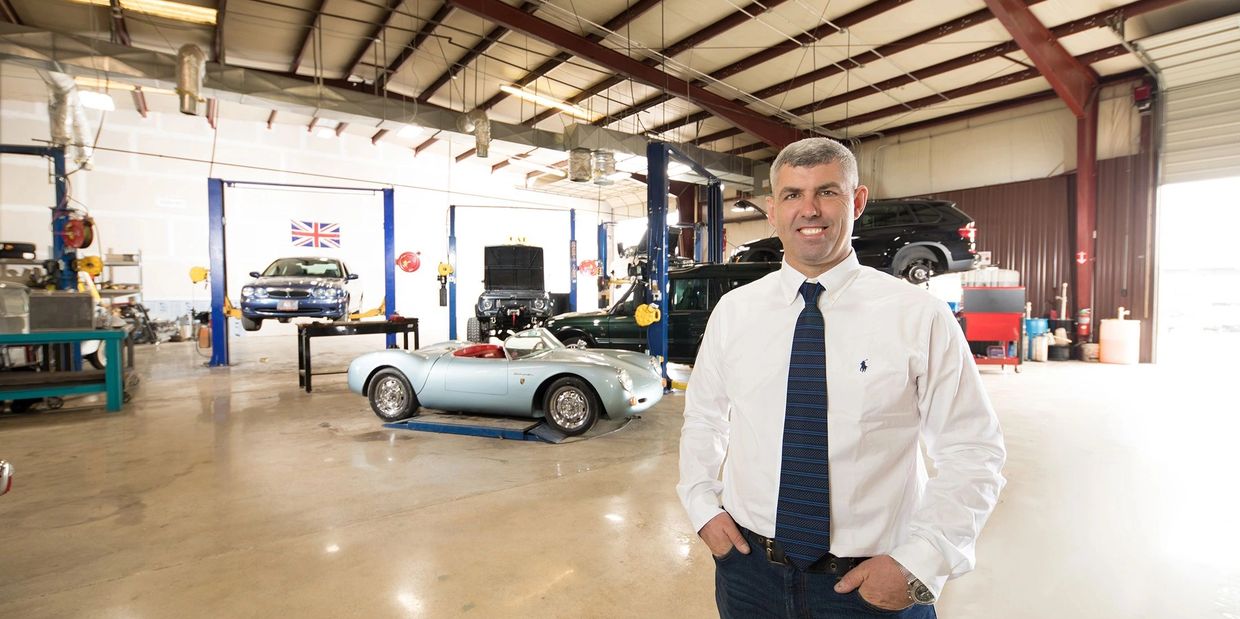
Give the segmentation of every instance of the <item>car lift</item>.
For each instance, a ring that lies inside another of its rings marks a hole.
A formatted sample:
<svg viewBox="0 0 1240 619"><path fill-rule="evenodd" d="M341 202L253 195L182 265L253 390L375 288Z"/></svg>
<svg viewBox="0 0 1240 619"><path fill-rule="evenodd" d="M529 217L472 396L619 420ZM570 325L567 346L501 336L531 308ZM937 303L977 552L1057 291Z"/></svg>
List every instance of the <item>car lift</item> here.
<svg viewBox="0 0 1240 619"><path fill-rule="evenodd" d="M562 442L568 437L541 420L521 418L480 416L434 412L424 412L406 420L383 424L387 428L493 438L526 441L538 441L557 444Z"/></svg>
<svg viewBox="0 0 1240 619"><path fill-rule="evenodd" d="M210 320L212 325L219 325L211 329L212 351L208 367L226 367L230 364L229 343L227 324L227 280L225 241L225 187L242 186L312 188L374 193L381 191L383 197L384 271L385 292L383 306L390 315L396 313L395 289L394 210L394 189L390 187L381 189L350 187L333 187L298 184L226 180L218 178L208 178L208 205L210 274L211 305ZM395 333L387 333L386 347L395 348Z"/></svg>
<svg viewBox="0 0 1240 619"><path fill-rule="evenodd" d="M508 208L499 206L471 205L454 205L449 205L448 267L447 271L449 339L456 340L458 336L457 329L457 320L456 225L456 211L458 207L463 208ZM569 303L571 311L577 311L577 270L576 209L569 209L570 253L570 292ZM563 209L541 208L531 208L527 210L538 210L558 212L563 212Z"/></svg>
<svg viewBox="0 0 1240 619"><path fill-rule="evenodd" d="M668 324L661 318L667 316L668 304L667 208L669 187L668 170L669 159L673 158L689 167L707 180L707 261L720 264L723 260L723 205L721 181L672 145L662 142L650 142L647 147L648 187L647 211L649 240L648 245L649 257L644 275L651 289L651 301L658 305L660 319L647 327L648 353L660 359L663 377L671 382L667 371L668 341Z"/></svg>

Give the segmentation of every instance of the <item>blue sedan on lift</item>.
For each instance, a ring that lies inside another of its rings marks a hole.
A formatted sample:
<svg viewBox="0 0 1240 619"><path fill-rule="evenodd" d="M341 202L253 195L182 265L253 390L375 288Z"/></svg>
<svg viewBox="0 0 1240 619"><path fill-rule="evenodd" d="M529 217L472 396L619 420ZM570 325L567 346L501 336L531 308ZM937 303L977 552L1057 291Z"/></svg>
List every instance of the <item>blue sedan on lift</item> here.
<svg viewBox="0 0 1240 619"><path fill-rule="evenodd" d="M358 275L350 272L341 260L321 257L278 258L262 272L250 272L254 280L242 288L241 301L242 325L246 331L258 331L264 319L274 318L283 323L298 317L321 317L339 321L355 309L354 300L360 302L360 294L352 294L350 282L358 279Z"/></svg>
<svg viewBox="0 0 1240 619"><path fill-rule="evenodd" d="M448 411L540 418L568 437L586 433L600 417L632 417L656 404L663 395L664 385L658 360L640 352L568 348L545 329L537 328L514 333L501 344L448 341L410 351L395 349L364 354L353 361L348 368L348 388L368 397L373 412L387 423L412 417L422 407Z"/></svg>

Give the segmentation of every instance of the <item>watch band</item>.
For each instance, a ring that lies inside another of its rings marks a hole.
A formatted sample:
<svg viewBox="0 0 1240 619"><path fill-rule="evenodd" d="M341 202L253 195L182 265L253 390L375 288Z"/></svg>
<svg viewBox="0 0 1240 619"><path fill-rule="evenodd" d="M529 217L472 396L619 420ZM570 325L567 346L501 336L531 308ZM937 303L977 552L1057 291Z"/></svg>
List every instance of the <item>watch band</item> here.
<svg viewBox="0 0 1240 619"><path fill-rule="evenodd" d="M905 577L908 587L907 593L910 599L914 604L921 605L933 605L936 601L936 597L930 589L925 584L902 565L897 562Z"/></svg>

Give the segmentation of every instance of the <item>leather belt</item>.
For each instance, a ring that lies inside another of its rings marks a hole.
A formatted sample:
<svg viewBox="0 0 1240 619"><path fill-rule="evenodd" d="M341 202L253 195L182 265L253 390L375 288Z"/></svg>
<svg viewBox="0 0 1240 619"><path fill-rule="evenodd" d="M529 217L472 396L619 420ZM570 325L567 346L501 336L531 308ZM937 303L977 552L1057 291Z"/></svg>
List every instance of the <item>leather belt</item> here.
<svg viewBox="0 0 1240 619"><path fill-rule="evenodd" d="M869 559L871 557L838 557L829 553L803 570L807 572L820 573L828 573L841 577L861 563ZM740 527L741 532L751 545L762 549L768 561L774 564L796 567L787 557L778 541L765 537L743 527Z"/></svg>

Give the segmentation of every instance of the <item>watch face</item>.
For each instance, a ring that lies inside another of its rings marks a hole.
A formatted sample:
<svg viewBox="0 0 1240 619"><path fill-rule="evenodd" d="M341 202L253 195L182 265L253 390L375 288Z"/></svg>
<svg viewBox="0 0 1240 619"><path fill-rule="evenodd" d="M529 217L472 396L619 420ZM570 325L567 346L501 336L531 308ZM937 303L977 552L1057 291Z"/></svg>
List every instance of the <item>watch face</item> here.
<svg viewBox="0 0 1240 619"><path fill-rule="evenodd" d="M915 602L919 604L933 604L935 601L935 597L928 587L919 582L912 583L912 596Z"/></svg>

